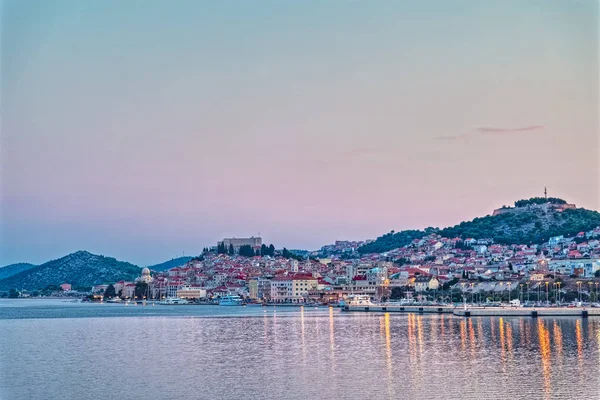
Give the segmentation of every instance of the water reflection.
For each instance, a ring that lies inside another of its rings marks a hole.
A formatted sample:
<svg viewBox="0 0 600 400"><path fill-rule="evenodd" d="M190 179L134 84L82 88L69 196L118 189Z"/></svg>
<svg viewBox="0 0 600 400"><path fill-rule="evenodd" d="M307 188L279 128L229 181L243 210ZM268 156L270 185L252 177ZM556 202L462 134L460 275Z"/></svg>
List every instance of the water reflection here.
<svg viewBox="0 0 600 400"><path fill-rule="evenodd" d="M560 361L562 358L563 343L562 334L562 330L560 326L558 324L556 320L554 320L553 323L553 329L554 349L556 350L557 356Z"/></svg>
<svg viewBox="0 0 600 400"><path fill-rule="evenodd" d="M437 399L458 398L474 399L535 398L597 398L600 369L600 320L569 318L461 318L443 315L341 313L338 309L254 310L255 314L229 318L211 316L209 312L223 312L217 307L193 307L192 312L207 314L203 318L174 317L167 311L157 317L129 318L60 318L0 320L0 398L100 398L127 388L136 392L136 398L155 398L157 393L171 393L173 398L245 398L262 399L367 398L378 399L417 398ZM127 365L143 365L143 368L114 368L115 360L125 360ZM136 307L140 312L150 307ZM205 364L211 368L194 368ZM177 370L177 375L164 373ZM105 332L120 332L116 336Z"/></svg>
<svg viewBox="0 0 600 400"><path fill-rule="evenodd" d="M461 344L462 350L464 353L466 346L466 322L463 318L460 323L460 330Z"/></svg>
<svg viewBox="0 0 600 400"><path fill-rule="evenodd" d="M551 392L551 368L550 347L550 343L549 332L545 325L544 321L540 317L537 322L538 322L538 334L542 366L544 386L544 398L549 399Z"/></svg>
<svg viewBox="0 0 600 400"><path fill-rule="evenodd" d="M332 371L336 371L335 350L335 342L334 321L333 308L329 308L329 320L330 342L331 365Z"/></svg>
<svg viewBox="0 0 600 400"><path fill-rule="evenodd" d="M473 321L470 317L468 323L468 329L470 342L471 352L472 356L474 356L476 348L475 341L475 335L473 325Z"/></svg>
<svg viewBox="0 0 600 400"><path fill-rule="evenodd" d="M300 315L301 335L302 358L302 361L303 365L306 365L306 353L305 332L305 317L304 306L303 308L302 306Z"/></svg>
<svg viewBox="0 0 600 400"><path fill-rule="evenodd" d="M386 365L387 373L388 393L388 397L393 398L392 375L393 377L392 364L391 335L390 330L390 314L385 312L384 319L385 342L386 350Z"/></svg>

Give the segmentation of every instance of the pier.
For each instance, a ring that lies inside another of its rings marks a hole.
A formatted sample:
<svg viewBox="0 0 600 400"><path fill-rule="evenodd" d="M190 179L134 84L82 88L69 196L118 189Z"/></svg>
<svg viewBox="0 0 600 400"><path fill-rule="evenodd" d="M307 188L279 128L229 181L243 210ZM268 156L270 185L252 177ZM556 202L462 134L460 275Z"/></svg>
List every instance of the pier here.
<svg viewBox="0 0 600 400"><path fill-rule="evenodd" d="M467 317L575 317L580 317L585 318L593 316L600 316L600 308L586 308L582 307L570 308L542 307L469 307L439 306L417 306L413 305L407 306L378 304L379 305L347 305L342 308L343 311L364 312L416 313L417 314L452 314L456 316Z"/></svg>

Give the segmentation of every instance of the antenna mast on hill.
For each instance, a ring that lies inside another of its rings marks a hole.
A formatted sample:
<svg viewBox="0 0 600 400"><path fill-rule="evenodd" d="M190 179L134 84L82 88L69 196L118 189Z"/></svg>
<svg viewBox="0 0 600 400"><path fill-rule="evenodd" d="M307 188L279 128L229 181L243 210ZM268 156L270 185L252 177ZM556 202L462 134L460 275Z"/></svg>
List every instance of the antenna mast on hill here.
<svg viewBox="0 0 600 400"><path fill-rule="evenodd" d="M547 198L547 188L545 187L544 190L544 194L546 200Z"/></svg>

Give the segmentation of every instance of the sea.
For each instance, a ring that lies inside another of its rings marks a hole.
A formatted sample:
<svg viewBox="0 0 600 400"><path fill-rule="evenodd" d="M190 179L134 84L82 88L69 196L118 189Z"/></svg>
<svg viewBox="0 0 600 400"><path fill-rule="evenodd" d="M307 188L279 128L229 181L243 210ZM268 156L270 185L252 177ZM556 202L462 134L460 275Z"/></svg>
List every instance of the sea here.
<svg viewBox="0 0 600 400"><path fill-rule="evenodd" d="M345 312L338 308L234 306L90 304L51 299L2 299L0 303L0 399L350 399L600 399L600 318L493 318L489 317L465 318L446 315L433 315Z"/></svg>

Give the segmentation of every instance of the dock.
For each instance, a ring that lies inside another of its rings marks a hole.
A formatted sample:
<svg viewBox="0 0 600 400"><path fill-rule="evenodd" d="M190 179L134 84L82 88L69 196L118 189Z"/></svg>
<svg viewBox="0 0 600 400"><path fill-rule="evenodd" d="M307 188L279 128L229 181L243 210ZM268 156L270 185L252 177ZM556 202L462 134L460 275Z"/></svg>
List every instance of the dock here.
<svg viewBox="0 0 600 400"><path fill-rule="evenodd" d="M347 305L341 308L344 311L354 311L377 312L413 313L426 314L450 314L454 312L455 307L451 306L432 306L398 305L382 304L380 305L362 305L358 306L352 305Z"/></svg>
<svg viewBox="0 0 600 400"><path fill-rule="evenodd" d="M570 317L579 317L586 318L592 316L600 316L600 308L589 308L585 307L567 308L545 307L473 307L435 306L405 306L381 304L379 305L347 305L342 308L343 311L362 312L379 312L402 313L431 314L450 314L462 317Z"/></svg>

